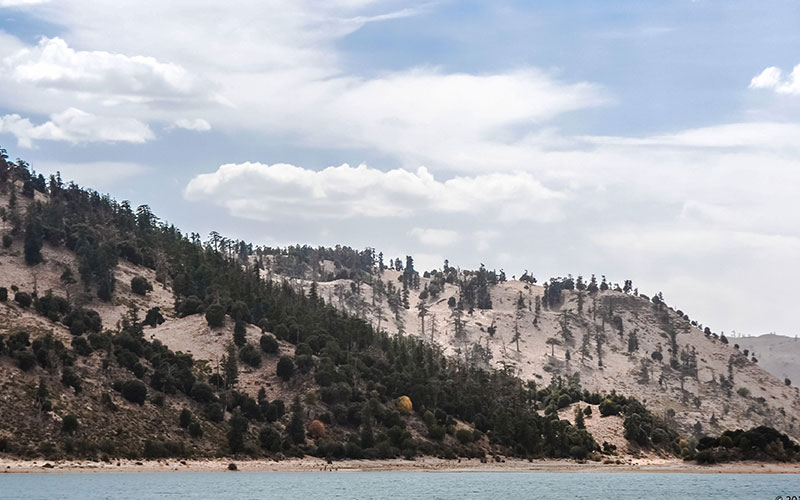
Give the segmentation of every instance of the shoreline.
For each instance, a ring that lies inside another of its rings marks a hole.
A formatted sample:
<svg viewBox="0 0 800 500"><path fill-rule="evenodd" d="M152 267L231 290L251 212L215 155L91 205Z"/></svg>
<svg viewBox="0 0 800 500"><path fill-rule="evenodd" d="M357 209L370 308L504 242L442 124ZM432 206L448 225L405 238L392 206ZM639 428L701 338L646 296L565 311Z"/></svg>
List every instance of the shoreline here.
<svg viewBox="0 0 800 500"><path fill-rule="evenodd" d="M230 463L236 464L237 472L280 472L291 473L314 472L414 472L447 473L489 472L498 473L696 473L713 474L800 474L800 463L774 463L740 462L711 465L699 465L678 460L641 460L618 464L608 464L593 462L581 463L565 460L536 460L532 461L509 459L502 462L481 463L478 459L447 460L430 457L426 457L411 461L399 459L381 460L343 460L327 464L325 460L312 458L280 460L232 460L228 459L139 461L133 460L116 460L112 462L24 460L0 459L0 474L7 473L183 473L234 472L227 469Z"/></svg>

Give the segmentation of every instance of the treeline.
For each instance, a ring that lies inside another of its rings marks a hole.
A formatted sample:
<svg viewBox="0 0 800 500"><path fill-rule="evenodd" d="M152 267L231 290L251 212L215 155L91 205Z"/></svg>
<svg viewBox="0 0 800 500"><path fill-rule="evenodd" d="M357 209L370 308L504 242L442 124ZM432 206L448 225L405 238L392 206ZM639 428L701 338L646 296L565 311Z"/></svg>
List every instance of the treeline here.
<svg viewBox="0 0 800 500"><path fill-rule="evenodd" d="M699 439L696 448L697 452L687 458L692 459L701 464L709 464L745 460L793 462L800 460L800 446L785 434L781 433L773 428L765 426L759 426L746 431L741 429L725 431L718 437L705 436Z"/></svg>

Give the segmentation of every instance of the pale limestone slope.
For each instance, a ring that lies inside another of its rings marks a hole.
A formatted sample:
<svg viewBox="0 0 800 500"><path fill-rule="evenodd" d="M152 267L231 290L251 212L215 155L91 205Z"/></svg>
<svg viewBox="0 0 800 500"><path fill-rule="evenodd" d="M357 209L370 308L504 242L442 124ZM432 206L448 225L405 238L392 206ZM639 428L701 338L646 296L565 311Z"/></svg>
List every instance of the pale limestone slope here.
<svg viewBox="0 0 800 500"><path fill-rule="evenodd" d="M786 387L783 382L746 358L730 344L706 336L674 311L667 308L668 326L660 319L653 304L644 298L611 291L584 296L583 314L578 314L577 292L565 292L565 304L553 310L541 309L537 327L533 325L535 296L542 296L543 288L518 281L508 281L491 287L493 309L465 314L466 337L455 339L451 308L447 304L447 299L458 294L457 287L449 284L437 298L425 300L429 312L425 319L424 337L441 345L446 354L463 358L477 343L491 353L490 365L510 366L524 378L547 384L553 374L580 373L583 385L590 390L608 392L612 390L641 399L665 417L674 410L676 423L683 432L691 432L698 421L706 433L765 424L776 427L796 438L800 437L800 429L794 417L800 413L800 395L795 387ZM360 294L353 295L349 279L318 283L320 296L335 306L361 317L377 326L379 314L389 318L380 320L380 327L392 333L402 330L407 334L422 336L420 319L418 315L419 291L411 291L409 309L401 312L401 323L395 320L385 301L377 297L374 302L370 285L362 284ZM669 366L670 329L674 330L679 351L694 352L697 362L697 376L683 376ZM531 306L523 311L519 322L521 333L519 353L512 341L515 318L515 303L520 291ZM561 338L561 322L565 310L574 344L555 347L555 356L551 356L551 347L545 343L551 337ZM610 306L622 320L622 335L608 322L603 326L601 311ZM730 397L720 385L720 376L729 376L729 363L734 382ZM637 330L639 349L628 354L628 333ZM585 335L589 335L590 358L581 359L580 349ZM598 328L605 340L602 347L603 367L599 366L597 350ZM382 276L383 282L392 281L399 287L398 272L386 270ZM310 281L292 280L296 287L309 291ZM651 353L658 350L662 351L664 359L660 362L651 359ZM498 331L491 337L487 329L494 322ZM738 388L746 388L750 395L744 396L737 393ZM421 290L428 280L421 277ZM565 359L569 349L571 360ZM645 368L649 377L643 379Z"/></svg>

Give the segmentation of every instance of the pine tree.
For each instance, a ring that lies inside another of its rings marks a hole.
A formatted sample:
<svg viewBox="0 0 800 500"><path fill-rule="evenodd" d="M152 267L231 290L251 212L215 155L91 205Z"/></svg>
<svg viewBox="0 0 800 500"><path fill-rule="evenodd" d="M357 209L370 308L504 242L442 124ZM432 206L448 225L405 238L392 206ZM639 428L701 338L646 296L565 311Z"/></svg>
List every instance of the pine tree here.
<svg viewBox="0 0 800 500"><path fill-rule="evenodd" d="M238 370L237 351L235 346L233 343L229 343L226 348L226 354L222 360L225 383L227 387L231 387L235 386L238 380Z"/></svg>
<svg viewBox="0 0 800 500"><path fill-rule="evenodd" d="M234 344L238 347L242 347L247 343L246 334L246 330L245 323L241 321L237 321L234 326L233 336L233 340Z"/></svg>
<svg viewBox="0 0 800 500"><path fill-rule="evenodd" d="M638 339L636 334L636 330L634 329L629 333L628 344L628 351L629 353L633 353L634 351L638 350L639 345L638 343Z"/></svg>
<svg viewBox="0 0 800 500"><path fill-rule="evenodd" d="M38 220L33 220L27 224L25 232L24 247L25 260L28 265L33 266L43 261L41 251L43 244L43 240L41 224Z"/></svg>
<svg viewBox="0 0 800 500"><path fill-rule="evenodd" d="M580 406L581 405L576 405L575 410L575 427L579 429L585 429L585 423L584 414Z"/></svg>
<svg viewBox="0 0 800 500"><path fill-rule="evenodd" d="M245 449L245 438L248 428L249 421L242 415L240 410L237 407L234 411L229 421L229 430L227 436L230 450L232 454L239 453Z"/></svg>
<svg viewBox="0 0 800 500"><path fill-rule="evenodd" d="M525 305L525 301L522 292L520 292L516 301L515 320L512 341L516 343L516 348L517 352L520 352L520 348L519 343L521 335L519 324L524 314Z"/></svg>
<svg viewBox="0 0 800 500"><path fill-rule="evenodd" d="M424 301L420 301L417 307L418 311L418 317L420 318L421 326L420 331L422 337L425 333L425 317L428 313L428 308Z"/></svg>
<svg viewBox="0 0 800 500"><path fill-rule="evenodd" d="M77 282L77 281L71 268L72 267L66 266L64 270L60 276L60 281L62 285L68 302L70 301L71 297L71 292L72 288Z"/></svg>
<svg viewBox="0 0 800 500"><path fill-rule="evenodd" d="M287 428L287 433L292 442L296 445L301 445L305 443L305 429L302 406L300 400L299 395L295 396L295 397L291 407L291 418Z"/></svg>

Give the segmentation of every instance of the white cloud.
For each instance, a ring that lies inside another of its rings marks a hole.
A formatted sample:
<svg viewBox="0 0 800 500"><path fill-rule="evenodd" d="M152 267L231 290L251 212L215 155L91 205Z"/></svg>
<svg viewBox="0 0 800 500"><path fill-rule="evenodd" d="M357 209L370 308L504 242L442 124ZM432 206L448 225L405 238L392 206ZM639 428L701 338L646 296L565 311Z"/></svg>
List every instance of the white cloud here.
<svg viewBox="0 0 800 500"><path fill-rule="evenodd" d="M798 64L788 76L784 77L782 69L772 66L765 69L751 80L749 87L756 89L764 89L773 90L778 94L800 95L800 64Z"/></svg>
<svg viewBox="0 0 800 500"><path fill-rule="evenodd" d="M174 126L178 128L194 131L202 132L211 130L211 124L206 120L198 118L196 119L187 119L183 118L175 121Z"/></svg>
<svg viewBox="0 0 800 500"><path fill-rule="evenodd" d="M0 57L5 56L6 78L0 77L0 104L20 114L50 114L72 105L96 114L115 114L148 123L158 121L173 125L189 116L201 116L221 132L280 136L295 145L329 148L357 147L397 157L409 168L428 163L441 167L471 169L476 161L506 170L523 168L508 145L519 129L529 129L564 113L606 103L609 99L598 86L583 82L565 82L553 74L530 68L484 74L450 73L431 67L412 68L370 77L355 76L342 69L337 41L366 24L417 15L429 8L429 2L413 2L403 10L393 11L391 2L315 2L272 0L259 4L205 5L179 1L157 3L122 2L110 5L82 0L65 0L31 10L44 19L58 19L66 28L60 38L43 38L38 45L4 50L0 43ZM181 28L176 30L173 19L182 19Z"/></svg>
<svg viewBox="0 0 800 500"><path fill-rule="evenodd" d="M421 244L432 246L449 246L458 241L459 237L456 231L444 229L428 228L414 227L408 234L417 238Z"/></svg>
<svg viewBox="0 0 800 500"><path fill-rule="evenodd" d="M724 124L701 128L686 130L671 134L653 136L641 138L607 137L588 137L578 138L596 144L655 147L728 148L768 148L773 149L800 151L800 124L767 122L745 122L739 123Z"/></svg>
<svg viewBox="0 0 800 500"><path fill-rule="evenodd" d="M35 125L28 119L16 114L7 115L0 117L0 133L11 133L16 137L20 146L28 148L32 147L34 140L66 141L75 144L91 142L126 142L141 143L154 138L153 134L147 125L137 120L128 118L116 118L97 116L75 108L70 108L62 112L51 115L50 120L39 125Z"/></svg>
<svg viewBox="0 0 800 500"><path fill-rule="evenodd" d="M202 92L196 79L179 65L160 62L153 57L131 56L103 51L77 51L69 47L64 39L43 37L37 46L23 49L4 59L4 64L12 79L22 84L39 86L43 88L77 92L123 96L141 100L194 97Z"/></svg>
<svg viewBox="0 0 800 500"><path fill-rule="evenodd" d="M460 214L493 214L500 220L508 221L521 220L545 221L560 218L560 208L565 196L545 187L529 173L498 173L469 177L457 177L438 182L426 168L421 167L414 172L402 169L385 172L365 166L351 167L346 164L317 171L286 164L265 165L259 163L224 164L213 173L199 175L190 181L185 190L185 197L190 200L205 200L227 208L230 213L240 217L263 220L286 216L309 218L405 218L427 213Z"/></svg>

